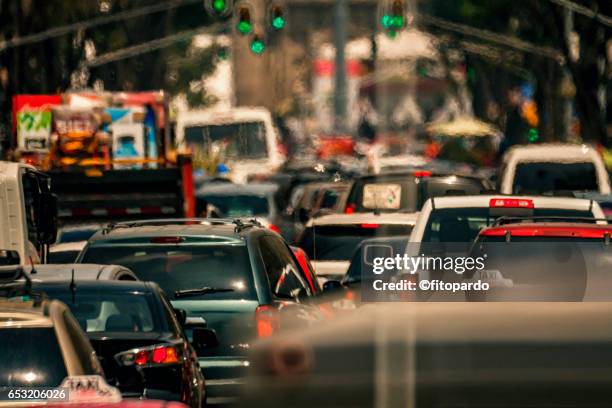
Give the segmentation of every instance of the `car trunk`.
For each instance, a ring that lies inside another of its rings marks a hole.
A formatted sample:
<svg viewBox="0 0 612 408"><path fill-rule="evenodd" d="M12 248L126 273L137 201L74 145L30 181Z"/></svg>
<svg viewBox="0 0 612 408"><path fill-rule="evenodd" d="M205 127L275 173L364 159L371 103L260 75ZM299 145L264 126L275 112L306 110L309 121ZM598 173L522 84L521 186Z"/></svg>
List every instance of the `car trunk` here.
<svg viewBox="0 0 612 408"><path fill-rule="evenodd" d="M154 332L152 333L118 333L114 335L107 333L88 333L90 341L100 361L109 384L116 386L120 389L123 394L141 394L149 381L144 381L143 375L147 374L144 370L142 375L134 366L122 366L115 360L115 356L119 353L136 348L140 348L162 343L167 343L171 338L169 334Z"/></svg>

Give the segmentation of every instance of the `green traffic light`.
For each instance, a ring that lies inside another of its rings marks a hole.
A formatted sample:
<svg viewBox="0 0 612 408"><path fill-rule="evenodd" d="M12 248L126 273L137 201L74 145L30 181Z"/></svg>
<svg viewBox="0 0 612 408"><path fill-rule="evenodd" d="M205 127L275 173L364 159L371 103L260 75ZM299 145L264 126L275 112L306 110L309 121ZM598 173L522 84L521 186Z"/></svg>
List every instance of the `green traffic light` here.
<svg viewBox="0 0 612 408"><path fill-rule="evenodd" d="M213 2L212 6L215 12L219 13L220 14L225 12L226 10L226 1L224 0L213 0Z"/></svg>
<svg viewBox="0 0 612 408"><path fill-rule="evenodd" d="M395 39L397 36L398 32L394 29L391 29L386 32L387 36L391 39Z"/></svg>
<svg viewBox="0 0 612 408"><path fill-rule="evenodd" d="M384 28L388 29L392 27L393 23L393 17L390 15L386 14L381 17L381 23Z"/></svg>
<svg viewBox="0 0 612 408"><path fill-rule="evenodd" d="M240 33L244 35L248 34L252 32L253 27L251 23L247 21L240 21L237 25L237 29Z"/></svg>
<svg viewBox="0 0 612 408"><path fill-rule="evenodd" d="M280 30L284 28L286 23L284 18L281 16L276 16L272 21L272 25L276 30Z"/></svg>
<svg viewBox="0 0 612 408"><path fill-rule="evenodd" d="M530 143L534 143L538 141L539 139L539 133L537 129L535 128L530 128L528 134L528 140Z"/></svg>
<svg viewBox="0 0 612 408"><path fill-rule="evenodd" d="M254 39L250 44L250 48L253 53L258 55L263 53L265 49L265 45L262 41L258 39Z"/></svg>
<svg viewBox="0 0 612 408"><path fill-rule="evenodd" d="M392 23L391 21L392 26L398 29L402 28L404 24L404 17L399 15L397 15L392 18Z"/></svg>

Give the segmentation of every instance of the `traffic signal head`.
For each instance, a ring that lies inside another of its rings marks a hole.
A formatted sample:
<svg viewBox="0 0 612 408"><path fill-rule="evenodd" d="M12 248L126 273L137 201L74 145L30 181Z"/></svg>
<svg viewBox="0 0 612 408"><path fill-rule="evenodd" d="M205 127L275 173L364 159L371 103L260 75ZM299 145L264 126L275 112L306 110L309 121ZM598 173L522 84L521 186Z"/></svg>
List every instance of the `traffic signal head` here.
<svg viewBox="0 0 612 408"><path fill-rule="evenodd" d="M249 7L245 6L240 6L238 9L238 20L236 26L237 31L242 35L247 35L251 33L253 29L253 25L251 17L251 12Z"/></svg>
<svg viewBox="0 0 612 408"><path fill-rule="evenodd" d="M259 35L254 35L251 40L250 47L250 49L254 54L259 55L263 53L265 49L265 44L264 42Z"/></svg>
<svg viewBox="0 0 612 408"><path fill-rule="evenodd" d="M276 6L272 6L270 16L270 22L271 28L278 31L284 28L286 24L286 20L284 15L284 11L282 7L278 5L274 5Z"/></svg>
<svg viewBox="0 0 612 408"><path fill-rule="evenodd" d="M232 0L205 0L205 6L209 13L210 13L214 16L219 17L224 17L231 13L232 9Z"/></svg>
<svg viewBox="0 0 612 408"><path fill-rule="evenodd" d="M384 29L394 33L389 37L395 37L398 31L404 28L406 21L404 5L403 0L392 0L391 5L387 4L387 5L383 11L381 18L381 24Z"/></svg>

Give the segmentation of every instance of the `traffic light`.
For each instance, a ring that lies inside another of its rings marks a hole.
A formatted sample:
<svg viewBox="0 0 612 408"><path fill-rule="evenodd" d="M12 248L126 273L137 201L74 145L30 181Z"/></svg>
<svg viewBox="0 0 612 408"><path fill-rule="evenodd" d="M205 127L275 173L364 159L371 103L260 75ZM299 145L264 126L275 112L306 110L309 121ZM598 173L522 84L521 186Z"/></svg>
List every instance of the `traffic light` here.
<svg viewBox="0 0 612 408"><path fill-rule="evenodd" d="M269 23L272 29L276 31L282 30L286 25L286 21L283 8L279 5L273 5L270 10L270 19Z"/></svg>
<svg viewBox="0 0 612 408"><path fill-rule="evenodd" d="M225 17L229 15L232 11L232 0L205 0L205 7L208 12L212 15L216 17Z"/></svg>
<svg viewBox="0 0 612 408"><path fill-rule="evenodd" d="M247 5L242 5L238 7L237 14L237 19L236 28L239 34L246 35L250 34L253 30L253 24L251 16L251 10Z"/></svg>
<svg viewBox="0 0 612 408"><path fill-rule="evenodd" d="M404 0L391 0L391 3L386 3L382 11L381 19L381 24L389 37L394 38L397 34L397 32L403 29L406 24L406 13L404 5Z"/></svg>
<svg viewBox="0 0 612 408"><path fill-rule="evenodd" d="M250 45L250 49L254 54L259 55L263 53L265 49L265 44L263 40L259 35L255 34L251 39Z"/></svg>

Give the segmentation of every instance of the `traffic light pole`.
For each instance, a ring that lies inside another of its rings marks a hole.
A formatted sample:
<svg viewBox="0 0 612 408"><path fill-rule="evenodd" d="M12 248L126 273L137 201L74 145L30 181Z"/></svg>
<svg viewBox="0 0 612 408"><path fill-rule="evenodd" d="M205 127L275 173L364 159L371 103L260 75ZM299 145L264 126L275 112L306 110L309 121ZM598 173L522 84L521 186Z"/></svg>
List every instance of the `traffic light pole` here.
<svg viewBox="0 0 612 408"><path fill-rule="evenodd" d="M335 57L335 90L334 101L335 131L338 133L343 133L347 131L347 80L346 69L345 48L347 36L348 17L348 0L335 0L334 9L334 43L336 52Z"/></svg>

